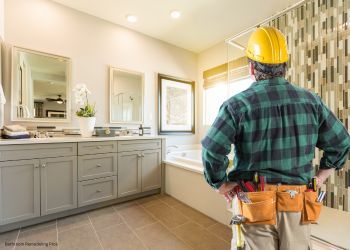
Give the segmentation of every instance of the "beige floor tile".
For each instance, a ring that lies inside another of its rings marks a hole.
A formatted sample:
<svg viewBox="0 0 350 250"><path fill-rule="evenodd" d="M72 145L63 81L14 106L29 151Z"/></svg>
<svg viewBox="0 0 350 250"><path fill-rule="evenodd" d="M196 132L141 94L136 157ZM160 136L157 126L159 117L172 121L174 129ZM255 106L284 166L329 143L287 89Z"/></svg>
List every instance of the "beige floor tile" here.
<svg viewBox="0 0 350 250"><path fill-rule="evenodd" d="M146 249L143 245L142 243L130 229L124 224L118 224L120 225L113 226L105 229L98 232L98 235L102 244L103 248L106 250L118 250L116 249L125 250L139 250Z"/></svg>
<svg viewBox="0 0 350 250"><path fill-rule="evenodd" d="M127 224L131 226L133 228L137 228L145 226L153 223L157 220L156 219L146 212L146 210L140 206L137 205L126 207L117 211L123 217Z"/></svg>
<svg viewBox="0 0 350 250"><path fill-rule="evenodd" d="M101 245L100 245L97 237L91 225L83 225L83 226L69 230L61 232L58 233L58 237L59 249L62 250L96 250L101 249Z"/></svg>
<svg viewBox="0 0 350 250"><path fill-rule="evenodd" d="M164 227L161 223L158 222L151 225L149 225L140 229L137 229L136 232L141 239L146 245L149 249L154 250L173 250L192 249L179 239L173 234Z"/></svg>
<svg viewBox="0 0 350 250"><path fill-rule="evenodd" d="M122 219L112 206L104 208L103 208L92 211L88 213L88 214L95 229L97 231L101 230L107 227L108 227L122 223Z"/></svg>
<svg viewBox="0 0 350 250"><path fill-rule="evenodd" d="M56 226L56 220L51 220L53 221L50 221L42 223L35 225L22 228L21 227L21 232L24 232L30 230L34 230L48 227L53 228L57 227Z"/></svg>
<svg viewBox="0 0 350 250"><path fill-rule="evenodd" d="M194 247L195 250L230 250L231 248L230 244L220 239L215 236L211 235L212 236L208 238L204 241Z"/></svg>
<svg viewBox="0 0 350 250"><path fill-rule="evenodd" d="M151 196L143 198L139 200L136 201L140 204L138 205L140 205L145 208L156 205L160 204L164 204L164 202L163 202L155 196Z"/></svg>
<svg viewBox="0 0 350 250"><path fill-rule="evenodd" d="M17 238L18 232L20 230L14 230L12 231L0 234L0 250L14 249L13 248L14 244ZM12 246L10 245L13 244Z"/></svg>
<svg viewBox="0 0 350 250"><path fill-rule="evenodd" d="M162 195L159 199L163 202L164 202L168 205L172 207L174 207L178 205L182 205L183 203L176 199L171 196L167 195Z"/></svg>
<svg viewBox="0 0 350 250"><path fill-rule="evenodd" d="M208 231L214 234L220 238L224 240L229 243L231 242L232 236L232 231L231 227L229 227L220 223L217 223L207 228Z"/></svg>
<svg viewBox="0 0 350 250"><path fill-rule="evenodd" d="M200 244L208 238L210 237L210 234L206 229L199 225L191 221L172 230L170 231L172 232L179 238L192 247L194 247Z"/></svg>
<svg viewBox="0 0 350 250"><path fill-rule="evenodd" d="M188 223L188 218L187 218L179 212L174 209L163 203L164 204L159 204L149 207L146 208L154 217L160 220L169 228L173 228L186 223L187 221Z"/></svg>
<svg viewBox="0 0 350 250"><path fill-rule="evenodd" d="M117 204L113 206L115 210L119 210L132 206L138 205L138 204L135 200L133 201L129 201Z"/></svg>
<svg viewBox="0 0 350 250"><path fill-rule="evenodd" d="M86 224L90 224L89 218L86 213L84 213L82 214L74 215L60 219L58 219L57 224L58 231L61 232L66 230L70 230L74 228L79 227Z"/></svg>
<svg viewBox="0 0 350 250"><path fill-rule="evenodd" d="M174 207L174 208L179 211L186 216L197 223L205 227L208 227L217 223L217 222L200 212L184 204L181 204Z"/></svg>
<svg viewBox="0 0 350 250"><path fill-rule="evenodd" d="M31 230L23 231L21 230L16 244L16 248L14 248L19 250L36 249L58 249L57 244L57 235L56 224L55 227L49 226L37 228L35 230Z"/></svg>

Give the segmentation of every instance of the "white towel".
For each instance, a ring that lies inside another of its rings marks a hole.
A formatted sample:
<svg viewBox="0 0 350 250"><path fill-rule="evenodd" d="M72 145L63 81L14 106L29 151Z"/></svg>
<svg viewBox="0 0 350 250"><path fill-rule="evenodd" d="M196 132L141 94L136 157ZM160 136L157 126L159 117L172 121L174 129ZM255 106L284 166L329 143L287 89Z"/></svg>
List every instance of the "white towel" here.
<svg viewBox="0 0 350 250"><path fill-rule="evenodd" d="M26 130L26 128L20 125L5 125L4 128L5 129L10 132L25 132Z"/></svg>
<svg viewBox="0 0 350 250"><path fill-rule="evenodd" d="M29 135L29 132L28 131L20 132L12 132L5 129L3 130L3 134L10 136L18 136L25 135Z"/></svg>
<svg viewBox="0 0 350 250"><path fill-rule="evenodd" d="M0 104L5 104L6 102L6 100L3 89L1 82L0 83Z"/></svg>

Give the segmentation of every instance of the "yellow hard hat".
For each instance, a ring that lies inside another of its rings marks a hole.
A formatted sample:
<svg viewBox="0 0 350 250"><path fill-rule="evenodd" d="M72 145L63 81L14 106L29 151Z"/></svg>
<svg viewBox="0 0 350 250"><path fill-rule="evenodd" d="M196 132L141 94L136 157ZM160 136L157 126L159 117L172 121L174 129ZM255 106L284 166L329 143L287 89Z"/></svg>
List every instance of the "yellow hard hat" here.
<svg viewBox="0 0 350 250"><path fill-rule="evenodd" d="M260 27L255 30L249 39L246 51L246 56L252 60L262 63L271 64L279 64L287 62L288 58L287 45L285 37L279 30L273 27Z"/></svg>

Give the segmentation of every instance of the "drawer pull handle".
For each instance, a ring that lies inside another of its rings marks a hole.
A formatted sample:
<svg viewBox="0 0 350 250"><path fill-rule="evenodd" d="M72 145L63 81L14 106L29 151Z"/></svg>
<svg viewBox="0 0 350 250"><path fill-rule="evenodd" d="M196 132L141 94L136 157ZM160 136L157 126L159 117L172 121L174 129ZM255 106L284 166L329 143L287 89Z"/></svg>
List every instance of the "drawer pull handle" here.
<svg viewBox="0 0 350 250"><path fill-rule="evenodd" d="M42 168L45 168L46 166L46 164L42 164Z"/></svg>
<svg viewBox="0 0 350 250"><path fill-rule="evenodd" d="M97 149L102 149L102 146L97 146Z"/></svg>
<svg viewBox="0 0 350 250"><path fill-rule="evenodd" d="M97 164L96 167L98 167L98 168L103 166L101 164Z"/></svg>
<svg viewBox="0 0 350 250"><path fill-rule="evenodd" d="M101 191L103 190L99 189L95 191L98 193L103 192Z"/></svg>

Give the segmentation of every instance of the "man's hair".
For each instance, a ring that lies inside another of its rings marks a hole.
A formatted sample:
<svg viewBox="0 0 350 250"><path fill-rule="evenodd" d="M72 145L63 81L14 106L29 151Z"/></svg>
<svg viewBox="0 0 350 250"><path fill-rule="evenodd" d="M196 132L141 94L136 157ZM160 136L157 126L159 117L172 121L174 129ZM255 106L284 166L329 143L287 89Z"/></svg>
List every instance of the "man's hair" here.
<svg viewBox="0 0 350 250"><path fill-rule="evenodd" d="M287 64L286 63L278 64L268 64L262 63L249 59L249 62L251 62L254 68L254 75L256 79L256 81L259 81L269 79L276 77L284 77L286 73Z"/></svg>

